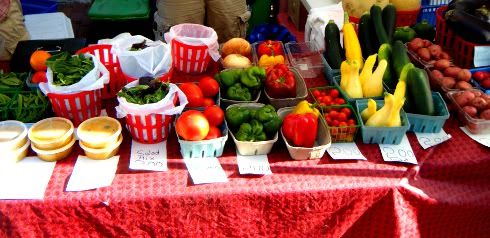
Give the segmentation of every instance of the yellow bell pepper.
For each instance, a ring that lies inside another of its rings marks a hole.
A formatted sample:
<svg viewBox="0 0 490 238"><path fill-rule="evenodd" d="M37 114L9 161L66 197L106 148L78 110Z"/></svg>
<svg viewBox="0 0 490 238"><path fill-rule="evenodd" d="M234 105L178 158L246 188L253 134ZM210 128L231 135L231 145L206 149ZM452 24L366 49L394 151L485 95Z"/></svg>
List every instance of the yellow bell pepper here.
<svg viewBox="0 0 490 238"><path fill-rule="evenodd" d="M284 56L280 55L270 55L272 56L266 55L262 55L259 60L258 65L261 67L266 67L273 66L277 64L284 64Z"/></svg>
<svg viewBox="0 0 490 238"><path fill-rule="evenodd" d="M294 114L303 114L310 113L314 114L317 119L320 114L319 110L316 108L306 100L303 100L296 105L292 112Z"/></svg>

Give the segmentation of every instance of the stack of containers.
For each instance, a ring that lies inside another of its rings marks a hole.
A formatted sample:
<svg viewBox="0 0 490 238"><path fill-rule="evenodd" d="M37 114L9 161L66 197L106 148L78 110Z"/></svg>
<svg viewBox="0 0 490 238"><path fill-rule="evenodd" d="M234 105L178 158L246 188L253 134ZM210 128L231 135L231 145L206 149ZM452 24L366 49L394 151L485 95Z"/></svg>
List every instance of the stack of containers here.
<svg viewBox="0 0 490 238"><path fill-rule="evenodd" d="M110 117L96 117L85 121L79 125L77 134L79 138L79 144L88 158L96 160L102 160L110 158L115 155L118 151L123 139L121 132L122 132L122 127L118 120Z"/></svg>
<svg viewBox="0 0 490 238"><path fill-rule="evenodd" d="M28 131L28 136L32 144L31 147L37 154L40 159L47 161L57 161L66 158L71 152L76 140L74 136L74 125L70 120L59 117L54 117L42 120L34 124Z"/></svg>
<svg viewBox="0 0 490 238"><path fill-rule="evenodd" d="M2 152L2 157L4 156L12 162L16 162L22 160L27 154L30 142L27 138L28 131L26 126L22 123L18 121L4 121L0 122L0 149Z"/></svg>

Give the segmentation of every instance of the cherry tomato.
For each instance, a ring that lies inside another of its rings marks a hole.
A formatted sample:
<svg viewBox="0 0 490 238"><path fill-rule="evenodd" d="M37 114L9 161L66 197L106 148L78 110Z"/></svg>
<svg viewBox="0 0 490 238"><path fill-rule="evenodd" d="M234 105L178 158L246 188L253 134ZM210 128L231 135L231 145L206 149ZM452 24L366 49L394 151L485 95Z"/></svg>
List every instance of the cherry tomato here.
<svg viewBox="0 0 490 238"><path fill-rule="evenodd" d="M347 127L348 126L346 122L340 122L339 125L339 127Z"/></svg>
<svg viewBox="0 0 490 238"><path fill-rule="evenodd" d="M345 114L347 118L351 118L350 117L352 113L350 109L346 107L345 107L341 109L341 112Z"/></svg>
<svg viewBox="0 0 490 238"><path fill-rule="evenodd" d="M340 111L337 115L337 120L338 118L339 122L346 122L348 117L347 117L345 113L341 112Z"/></svg>
<svg viewBox="0 0 490 238"><path fill-rule="evenodd" d="M212 126L209 129L209 131L207 135L204 139L205 140L213 139L218 138L222 136L221 130L218 127Z"/></svg>
<svg viewBox="0 0 490 238"><path fill-rule="evenodd" d="M210 106L215 105L215 100L212 98L204 98L203 101L203 106L206 107Z"/></svg>
<svg viewBox="0 0 490 238"><path fill-rule="evenodd" d="M330 118L335 119L336 119L339 113L337 111L333 110L331 111L330 111L328 115L329 115Z"/></svg>
<svg viewBox="0 0 490 238"><path fill-rule="evenodd" d="M347 119L347 124L350 126L355 126L356 124L355 120L353 119L349 119L348 121Z"/></svg>
<svg viewBox="0 0 490 238"><path fill-rule="evenodd" d="M480 82L481 81L483 81L486 77L486 72L484 71L480 71L473 73L472 77L476 80Z"/></svg>
<svg viewBox="0 0 490 238"><path fill-rule="evenodd" d="M332 101L332 97L328 95L326 96L324 96L322 101L326 104L331 104Z"/></svg>
<svg viewBox="0 0 490 238"><path fill-rule="evenodd" d="M46 73L47 72L42 71L39 71L35 72L32 76L31 81L32 83L36 83L47 82Z"/></svg>
<svg viewBox="0 0 490 238"><path fill-rule="evenodd" d="M333 98L338 98L339 96L339 91L336 89L332 89L329 91L329 95Z"/></svg>
<svg viewBox="0 0 490 238"><path fill-rule="evenodd" d="M337 120L336 119L332 120L332 123L331 123L333 127L338 127L340 122Z"/></svg>
<svg viewBox="0 0 490 238"><path fill-rule="evenodd" d="M318 98L320 95L320 91L317 89L316 89L312 91L313 96L316 98Z"/></svg>
<svg viewBox="0 0 490 238"><path fill-rule="evenodd" d="M206 108L203 113L206 118L211 126L216 126L216 127L222 124L224 119L224 113L222 109L218 106L217 105L213 105Z"/></svg>
<svg viewBox="0 0 490 238"><path fill-rule="evenodd" d="M190 110L182 113L178 118L175 125L177 134L185 140L193 141L197 141L202 140L206 137L209 132L209 125L208 121L204 115L204 114L196 110Z"/></svg>
<svg viewBox="0 0 490 238"><path fill-rule="evenodd" d="M335 102L337 105L342 105L346 103L344 99L342 98L337 98L336 97Z"/></svg>
<svg viewBox="0 0 490 238"><path fill-rule="evenodd" d="M179 87L186 96L188 100L188 102L187 106L190 107L201 107L203 104L203 95L202 91L196 84L192 83L184 83L179 86Z"/></svg>
<svg viewBox="0 0 490 238"><path fill-rule="evenodd" d="M204 97L213 97L217 95L219 91L219 83L213 78L208 76L204 76L199 82L199 85L198 85L201 90Z"/></svg>
<svg viewBox="0 0 490 238"><path fill-rule="evenodd" d="M322 96L326 96L328 94L324 91L323 91L319 94Z"/></svg>

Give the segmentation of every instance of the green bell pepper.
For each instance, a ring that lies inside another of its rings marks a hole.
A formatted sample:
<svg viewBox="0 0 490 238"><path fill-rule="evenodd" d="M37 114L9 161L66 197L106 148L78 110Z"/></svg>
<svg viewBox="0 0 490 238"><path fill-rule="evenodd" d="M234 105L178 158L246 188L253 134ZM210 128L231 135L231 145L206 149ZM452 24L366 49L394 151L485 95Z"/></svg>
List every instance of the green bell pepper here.
<svg viewBox="0 0 490 238"><path fill-rule="evenodd" d="M240 82L245 86L249 88L258 88L261 86L262 80L265 80L266 74L265 69L260 67L254 66L243 71L240 78Z"/></svg>
<svg viewBox="0 0 490 238"><path fill-rule="evenodd" d="M226 98L233 100L240 101L251 101L252 99L251 93L250 92L248 88L242 87L242 85L240 83L236 83L227 89L226 94Z"/></svg>
<svg viewBox="0 0 490 238"><path fill-rule="evenodd" d="M263 124L264 128L264 130L268 136L273 137L275 134L280 128L282 124L282 119L278 116L274 116L270 121L266 122Z"/></svg>
<svg viewBox="0 0 490 238"><path fill-rule="evenodd" d="M411 28L407 26L403 27L400 27L396 28L394 35L394 41L399 40L405 43L410 41L416 37L416 31Z"/></svg>
<svg viewBox="0 0 490 238"><path fill-rule="evenodd" d="M433 39L434 41L435 33L436 33L435 29L432 25L428 23L429 22L425 19L413 26L414 31L415 30L417 37L418 37L432 41Z"/></svg>
<svg viewBox="0 0 490 238"><path fill-rule="evenodd" d="M269 121L275 117L276 115L277 117L277 113L272 105L266 105L257 110L257 111L254 118L260 122L264 123Z"/></svg>
<svg viewBox="0 0 490 238"><path fill-rule="evenodd" d="M253 120L249 122L251 123L245 123L241 124L239 129L237 133L236 134L236 139L240 141L263 141L267 140L267 137L263 129L263 125L259 122L257 120Z"/></svg>
<svg viewBox="0 0 490 238"><path fill-rule="evenodd" d="M227 70L220 72L221 73L215 75L215 79L217 79L219 83L223 86L227 88L230 87L239 82L240 78L240 77L242 73L240 69L229 69L231 70Z"/></svg>
<svg viewBox="0 0 490 238"><path fill-rule="evenodd" d="M231 128L238 128L241 124L249 122L251 119L251 112L249 109L241 107L232 107L228 109L227 109L225 113L226 120L228 125Z"/></svg>

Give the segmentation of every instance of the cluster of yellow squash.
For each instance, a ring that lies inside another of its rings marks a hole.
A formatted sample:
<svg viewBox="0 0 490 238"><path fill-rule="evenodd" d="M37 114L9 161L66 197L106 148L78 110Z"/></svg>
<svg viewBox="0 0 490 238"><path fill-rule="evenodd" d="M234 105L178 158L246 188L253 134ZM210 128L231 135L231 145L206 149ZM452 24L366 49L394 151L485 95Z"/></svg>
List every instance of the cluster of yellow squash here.
<svg viewBox="0 0 490 238"><path fill-rule="evenodd" d="M387 61L383 59L378 64L378 66L374 72L372 71L377 58L377 54L375 54L368 57L362 70L359 75L359 64L357 60L349 60L343 61L340 68L341 76L340 87L345 91L348 96L352 98L375 97L381 96L383 92L383 76L385 71L387 67Z"/></svg>

